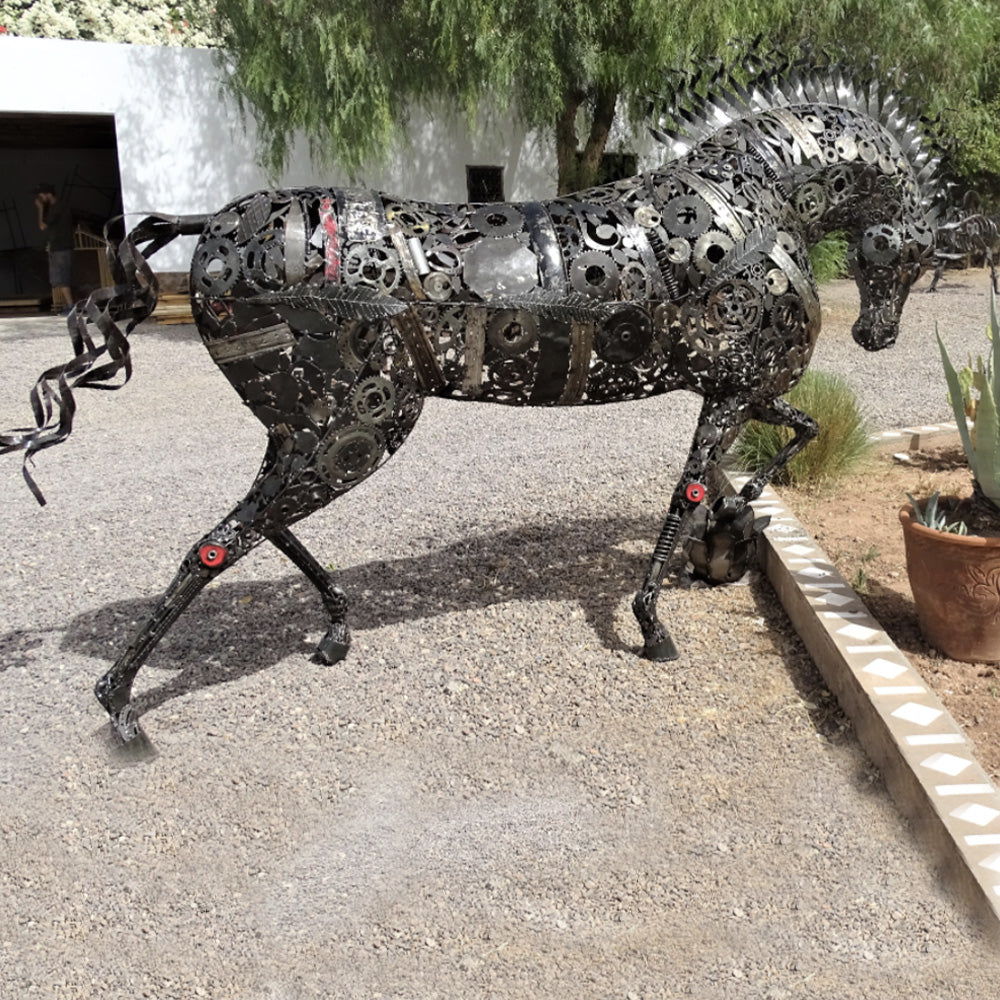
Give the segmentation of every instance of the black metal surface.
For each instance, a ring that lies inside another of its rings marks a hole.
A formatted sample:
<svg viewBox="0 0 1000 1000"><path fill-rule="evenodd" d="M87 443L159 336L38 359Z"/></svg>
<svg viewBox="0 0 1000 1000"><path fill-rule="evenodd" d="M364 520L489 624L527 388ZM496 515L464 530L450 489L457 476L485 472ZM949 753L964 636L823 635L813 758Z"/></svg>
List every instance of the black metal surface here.
<svg viewBox="0 0 1000 1000"><path fill-rule="evenodd" d="M316 655L328 662L345 655L349 644L345 598L288 529L374 472L406 439L428 394L511 405L577 405L632 400L685 387L704 397L698 429L642 587L633 602L648 658L673 658L677 650L655 611L661 580L687 515L696 510L694 561L705 575L722 581L739 574L748 557L755 525L745 506L816 431L815 423L780 399L806 370L820 326L820 308L806 248L826 231L847 231L862 307L853 335L868 350L892 344L908 289L931 257L933 233L929 194L935 163L917 125L838 68L785 65L764 69L747 85L719 77L702 98L689 77L675 96L674 116L684 127L657 131L665 146L665 164L649 173L542 203L479 205L427 204L370 191L314 189L255 192L200 220L150 220L120 247L120 284L106 306L107 315L145 316L152 306L131 289L150 280L134 243L149 242L154 248L183 230L202 232L192 263L193 309L202 338L218 365L270 434L267 455L253 488L225 519L192 547L157 611L96 689L123 739L138 732L130 707L131 682L149 651L200 588L265 538L289 554L323 594L331 626ZM751 417L793 428L793 441L729 503L706 514L704 482L741 425ZM63 439L71 425L52 402L94 374L79 361L40 380L38 429L0 437L0 449L33 452ZM83 331L96 306L77 308L77 328ZM109 332L124 365L128 341Z"/></svg>

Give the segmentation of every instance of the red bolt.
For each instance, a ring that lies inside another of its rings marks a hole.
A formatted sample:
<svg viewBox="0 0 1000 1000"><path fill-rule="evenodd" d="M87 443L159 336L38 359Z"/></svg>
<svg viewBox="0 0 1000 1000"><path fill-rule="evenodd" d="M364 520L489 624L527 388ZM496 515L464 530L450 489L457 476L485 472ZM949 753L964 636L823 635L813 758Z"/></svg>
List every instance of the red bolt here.
<svg viewBox="0 0 1000 1000"><path fill-rule="evenodd" d="M686 489L686 496L689 501L693 503L699 503L704 499L706 492L704 485L697 483L690 483Z"/></svg>
<svg viewBox="0 0 1000 1000"><path fill-rule="evenodd" d="M224 561L227 555L227 551L224 546L207 544L202 546L199 550L199 556L202 562L206 567L213 568L220 566Z"/></svg>

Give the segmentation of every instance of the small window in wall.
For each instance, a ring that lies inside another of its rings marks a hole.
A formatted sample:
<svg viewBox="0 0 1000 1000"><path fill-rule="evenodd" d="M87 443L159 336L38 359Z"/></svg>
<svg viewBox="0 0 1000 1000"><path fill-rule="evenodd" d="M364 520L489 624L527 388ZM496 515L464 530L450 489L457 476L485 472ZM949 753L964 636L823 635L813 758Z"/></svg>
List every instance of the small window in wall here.
<svg viewBox="0 0 1000 1000"><path fill-rule="evenodd" d="M503 171L503 166L466 165L468 202L472 203L499 202L504 200Z"/></svg>
<svg viewBox="0 0 1000 1000"><path fill-rule="evenodd" d="M605 153L601 156L596 179L596 184L601 184L632 177L638 172L638 154L626 152L613 152Z"/></svg>

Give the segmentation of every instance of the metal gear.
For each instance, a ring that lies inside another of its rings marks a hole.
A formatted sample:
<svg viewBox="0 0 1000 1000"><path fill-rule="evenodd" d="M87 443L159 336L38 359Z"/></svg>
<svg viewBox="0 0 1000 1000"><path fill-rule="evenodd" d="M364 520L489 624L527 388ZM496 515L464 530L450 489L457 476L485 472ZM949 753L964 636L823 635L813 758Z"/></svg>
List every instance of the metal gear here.
<svg viewBox="0 0 1000 1000"><path fill-rule="evenodd" d="M695 242L693 253L693 260L698 270L705 274L711 274L722 262L735 245L733 239L724 233L717 231L710 231L702 234Z"/></svg>
<svg viewBox="0 0 1000 1000"><path fill-rule="evenodd" d="M706 313L707 325L714 330L724 331L732 335L739 334L750 335L759 325L763 309L762 295L751 285L744 280L733 280L715 289L708 295Z"/></svg>
<svg viewBox="0 0 1000 1000"><path fill-rule="evenodd" d="M455 285L451 276L443 272L437 271L429 274L423 279L422 286L428 298L438 302L445 301L450 298L453 293Z"/></svg>
<svg viewBox="0 0 1000 1000"><path fill-rule="evenodd" d="M636 305L626 305L615 309L599 328L596 335L595 346L598 356L607 361L619 364L627 364L633 362L644 354L649 348L652 342L652 322L647 312Z"/></svg>
<svg viewBox="0 0 1000 1000"><path fill-rule="evenodd" d="M519 210L510 205L502 204L496 204L482 207L470 215L469 222L477 231L484 236L497 238L516 235L524 229L524 217Z"/></svg>
<svg viewBox="0 0 1000 1000"><path fill-rule="evenodd" d="M232 240L220 238L211 238L203 241L196 250L192 260L191 275L192 288L210 296L222 296L234 286L241 274L240 256L236 245Z"/></svg>
<svg viewBox="0 0 1000 1000"><path fill-rule="evenodd" d="M347 285L367 285L375 287L386 293L393 291L400 285L403 272L398 253L394 249L378 244L362 244L351 247L344 257L343 272Z"/></svg>
<svg viewBox="0 0 1000 1000"><path fill-rule="evenodd" d="M257 288L264 290L282 287L285 276L285 262L284 247L275 239L266 240L252 239L243 249L244 273L249 282Z"/></svg>
<svg viewBox="0 0 1000 1000"><path fill-rule="evenodd" d="M386 423L393 417L396 395L392 382L380 376L373 376L361 381L351 394L351 407L363 424L380 426Z"/></svg>
<svg viewBox="0 0 1000 1000"><path fill-rule="evenodd" d="M712 225L713 213L708 203L698 196L690 195L680 195L669 201L664 207L662 214L663 224L673 236L694 238L705 232Z"/></svg>
<svg viewBox="0 0 1000 1000"><path fill-rule="evenodd" d="M318 457L317 470L328 485L339 490L350 487L368 476L377 466L385 450L385 442L376 430L368 428L354 428L334 434Z"/></svg>
<svg viewBox="0 0 1000 1000"><path fill-rule="evenodd" d="M524 354L536 343L538 336L538 322L535 316L522 310L503 310L491 316L486 327L487 342L509 358Z"/></svg>
<svg viewBox="0 0 1000 1000"><path fill-rule="evenodd" d="M582 294L595 298L610 298L619 286L619 268L610 256L600 251L590 250L579 254L572 262L569 273L570 282L576 290Z"/></svg>

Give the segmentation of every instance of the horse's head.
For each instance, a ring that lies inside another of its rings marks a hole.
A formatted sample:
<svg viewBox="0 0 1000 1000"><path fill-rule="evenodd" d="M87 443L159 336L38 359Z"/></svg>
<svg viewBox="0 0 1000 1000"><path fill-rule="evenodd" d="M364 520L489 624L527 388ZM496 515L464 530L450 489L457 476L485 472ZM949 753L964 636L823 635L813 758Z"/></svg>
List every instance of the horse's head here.
<svg viewBox="0 0 1000 1000"><path fill-rule="evenodd" d="M898 336L900 315L911 286L920 275L930 251L930 239L922 232L916 233L899 223L880 223L869 226L851 248L850 256L851 270L860 294L860 314L852 329L854 340L867 350L874 351L893 345Z"/></svg>

